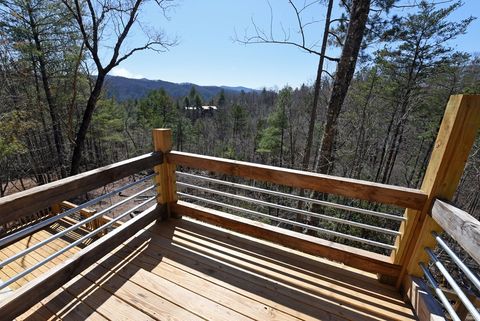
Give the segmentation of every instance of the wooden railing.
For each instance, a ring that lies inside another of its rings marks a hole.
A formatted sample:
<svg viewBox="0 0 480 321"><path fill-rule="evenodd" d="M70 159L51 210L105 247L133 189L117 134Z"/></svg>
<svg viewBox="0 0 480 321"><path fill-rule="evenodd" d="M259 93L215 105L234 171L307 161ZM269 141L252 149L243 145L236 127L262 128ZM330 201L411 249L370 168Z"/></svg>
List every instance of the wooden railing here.
<svg viewBox="0 0 480 321"><path fill-rule="evenodd" d="M436 242L433 232L440 234L448 226L446 222L454 219L453 211L438 211L439 206L447 206L434 200L441 199L447 201L452 199L456 191L472 146L477 137L480 126L480 95L457 95L450 97L434 146L421 188L428 197L422 210L406 209L405 216L409 219L401 225L402 236L397 239L398 251L391 254L393 263L401 265L401 271L396 283L397 287L403 291L410 299L417 312L423 309L422 313L416 313L425 316L425 319L430 319L433 310L425 310L426 303L420 304L415 296L416 288L425 288L425 286L417 287L417 284L422 282L420 278L425 275L419 262L423 262L426 266L431 259L424 248L435 248ZM463 237L457 232L451 231L454 239L461 242ZM432 207L438 210L432 211Z"/></svg>
<svg viewBox="0 0 480 321"><path fill-rule="evenodd" d="M162 154L158 152L154 152L83 173L53 182L0 198L0 224L4 224L8 222L16 220L42 209L47 208L54 204L67 200L122 178L135 174L142 170L153 168L156 165L162 163Z"/></svg>
<svg viewBox="0 0 480 321"><path fill-rule="evenodd" d="M80 273L141 229L150 223L165 216L164 204L158 204L150 207L124 224L118 224L112 220L104 220L104 224L91 232L92 236L99 236L105 227L117 227L88 246L79 251L75 255L36 279L16 290L9 296L4 298L0 303L0 319L12 320ZM118 180L145 170L150 170L163 162L163 155L160 150L155 152L110 165L11 195L0 199L0 222L3 223L19 219L41 209L46 208ZM64 214L59 213L47 219L56 219ZM16 236L8 235L0 241ZM35 232L35 226L28 227ZM41 220L37 225L45 222Z"/></svg>
<svg viewBox="0 0 480 321"><path fill-rule="evenodd" d="M303 171L245 162L181 152L172 152L165 155L167 162L174 164L198 169L202 169L217 173L257 180L293 187L314 190L319 192L338 195L374 202L396 205L403 207L415 209L420 209L424 206L426 199L426 194L418 190L390 185L333 176Z"/></svg>
<svg viewBox="0 0 480 321"><path fill-rule="evenodd" d="M466 320L469 315L475 320L480 320L480 296L475 293L480 293L480 278L478 274L480 270L480 222L468 213L452 205L440 200L436 200L431 211L430 219L439 225L447 236L454 240L455 244L451 244L434 230L430 233L438 243L438 252L434 247L424 246L424 250L433 262L430 269L424 261L417 262L426 275L430 286L453 320ZM452 290L440 286L434 275L439 275ZM451 270L458 270L458 274L453 278ZM445 260L435 252L442 253L449 260ZM470 259L472 263L470 268L467 263ZM467 255L459 255L463 252Z"/></svg>
<svg viewBox="0 0 480 321"><path fill-rule="evenodd" d="M407 209L405 215L408 219L401 227L402 237L398 238L398 251L392 254L393 263L398 264L402 266L400 277L397 281L397 288L409 288L408 275L419 277L424 274L417 262L427 262L430 260L424 250L425 247L433 247L435 243L431 230L441 232L441 228L429 215L435 199L451 200L457 188L463 173L466 162L480 127L480 95L457 95L451 96L446 108L423 181L421 189L428 197L422 210Z"/></svg>
<svg viewBox="0 0 480 321"><path fill-rule="evenodd" d="M433 206L431 213L432 218L439 224L441 228L461 246L479 265L480 263L480 222L468 213L454 206L440 200L436 200Z"/></svg>
<svg viewBox="0 0 480 321"><path fill-rule="evenodd" d="M165 160L172 165L205 170L210 172L277 184L290 187L305 189L379 203L400 206L415 209L422 209L426 200L426 195L420 190L363 181L283 168L187 153L173 151L165 154ZM386 275L395 279L399 276L401 266L392 263L390 257L364 250L276 227L218 211L183 201L171 202L172 212L178 216L185 215L260 238L268 240L312 254L328 258L366 271Z"/></svg>

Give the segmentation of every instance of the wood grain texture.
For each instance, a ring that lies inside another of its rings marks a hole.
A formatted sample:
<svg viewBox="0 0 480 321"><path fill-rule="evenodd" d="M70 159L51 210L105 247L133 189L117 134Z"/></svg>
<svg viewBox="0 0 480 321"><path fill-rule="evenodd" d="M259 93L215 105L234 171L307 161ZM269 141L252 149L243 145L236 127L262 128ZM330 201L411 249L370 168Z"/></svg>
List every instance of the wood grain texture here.
<svg viewBox="0 0 480 321"><path fill-rule="evenodd" d="M379 283L374 274L366 272L269 242L221 228L193 219L185 218L180 220L169 220L161 224L153 223L137 230L134 235L102 257L25 314L28 320L45 320L55 317L66 320L98 319L98 315L110 320L235 320L307 321L322 320L338 321L347 320L370 321L393 320L416 320L410 307L393 288Z"/></svg>
<svg viewBox="0 0 480 321"><path fill-rule="evenodd" d="M400 267L390 263L388 257L337 243L316 238L310 236L239 217L185 202L180 201L176 204L172 205L172 212L187 216L212 224L262 239L266 240L307 253L324 257L343 264L373 273L381 273L396 278L399 273Z"/></svg>
<svg viewBox="0 0 480 321"><path fill-rule="evenodd" d="M423 208L427 196L422 191L413 189L353 179L332 176L309 172L265 165L232 160L188 153L173 151L166 156L167 162L188 167L202 169L224 174L269 182L282 185L313 190L324 193L334 194L368 201L394 205L402 207L418 209Z"/></svg>
<svg viewBox="0 0 480 321"><path fill-rule="evenodd" d="M92 221L89 222L84 225L86 228L92 231L98 228L107 222L104 219L102 215L101 217L97 218ZM88 218L95 214L96 214L97 211L92 209L85 208L83 209L82 209L78 212L82 218ZM63 209L70 209L78 207L78 205L68 201L64 201L57 205L59 206ZM106 231L102 231L99 235L103 235L106 234Z"/></svg>
<svg viewBox="0 0 480 321"><path fill-rule="evenodd" d="M115 247L119 245L127 239L135 234L141 229L155 220L158 216L159 207L155 205L146 210L134 218L87 247L77 253L70 259L52 269L41 277L37 278L18 290L7 300L0 303L0 314L7 320L12 320L17 316L28 310L32 306L59 288L74 277L81 273L85 269L110 252Z"/></svg>
<svg viewBox="0 0 480 321"><path fill-rule="evenodd" d="M408 285L406 289L405 293L414 310L419 321L441 321L445 320L445 316L441 307L436 300L430 293L428 290L428 288L422 279L414 277L407 277L408 281Z"/></svg>
<svg viewBox="0 0 480 321"><path fill-rule="evenodd" d="M153 167L156 174L155 181L157 185L156 192L157 190L157 203L165 207L167 209L164 211L165 217L162 219L166 219L170 217L170 203L177 202L176 185L175 165L167 162L163 162ZM167 155L171 150L173 145L172 136L172 131L169 129L152 129L152 138L154 146L154 151L163 153L163 155Z"/></svg>
<svg viewBox="0 0 480 321"><path fill-rule="evenodd" d="M432 207L432 216L435 221L473 258L476 262L480 264L480 222L468 213L454 206L437 199Z"/></svg>
<svg viewBox="0 0 480 321"><path fill-rule="evenodd" d="M431 233L432 229L438 230L438 226L431 219L429 214L435 198L450 200L456 191L472 146L474 142L480 127L480 95L455 95L450 97L433 149L421 189L428 197L424 207L415 217L408 237L401 240L398 252L394 258L395 263L402 265L401 278L408 274L420 277L423 273L418 265L420 261L428 262L429 258L424 250L424 246L435 244ZM400 286L400 280L397 285Z"/></svg>
<svg viewBox="0 0 480 321"><path fill-rule="evenodd" d="M145 281L142 278L140 282L137 281L138 268L135 268L130 262L131 258L123 258L118 259L114 256L109 256L99 264L95 264L89 269L82 273L85 278L96 284L97 287L101 287L120 299L131 304L137 309L157 320L182 321L186 320L199 321L203 319L179 306L163 298L155 286L151 286L153 282L149 280ZM175 293L175 289L168 288L165 292ZM112 311L107 315L112 316L116 316L116 312ZM113 262L117 263L114 266Z"/></svg>
<svg viewBox="0 0 480 321"><path fill-rule="evenodd" d="M163 155L159 152L154 152L86 172L53 182L0 198L0 224L4 224L8 222L31 214L40 209L48 208L50 205L61 202L130 175L137 173L142 170L149 169L163 161Z"/></svg>
<svg viewBox="0 0 480 321"><path fill-rule="evenodd" d="M243 251L249 248L243 242L236 240L232 242L224 239L218 240L206 231L198 230L198 234L187 225L177 224L171 243L175 246L213 258L234 267L238 272L249 271L259 283L265 287L274 280L279 286L277 293L288 293L280 287L287 285L309 293L308 299L298 293L290 293L293 299L316 305L324 311L324 315L328 315L330 320L347 320L370 321L380 319L388 319L393 320L399 316L411 314L411 309L400 307L398 302L392 302L389 297L377 298L370 293L365 293L358 289L350 289L346 283L331 282L327 273L314 274L320 270L307 271L295 270L294 266L302 266L298 264L291 266L271 260L269 256L262 256L257 252ZM267 320L267 318L251 311L249 313L253 319ZM372 285L378 282L375 278L371 276L370 281ZM235 304L228 304L229 308L235 309ZM208 298L213 298L215 294L208 294ZM349 284L357 284L352 281L345 281ZM207 293L206 289L197 293ZM168 243L163 242L166 247ZM159 230L164 226L159 226Z"/></svg>

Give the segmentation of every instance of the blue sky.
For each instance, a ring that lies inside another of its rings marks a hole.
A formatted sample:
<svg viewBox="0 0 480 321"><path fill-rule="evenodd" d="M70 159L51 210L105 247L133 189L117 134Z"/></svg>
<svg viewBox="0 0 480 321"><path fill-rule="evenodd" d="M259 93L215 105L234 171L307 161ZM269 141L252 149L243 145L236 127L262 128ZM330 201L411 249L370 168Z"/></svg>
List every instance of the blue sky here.
<svg viewBox="0 0 480 321"><path fill-rule="evenodd" d="M160 11L151 4L144 8L140 16L143 26L160 29L172 37L177 37L180 42L166 53L140 52L131 57L114 70L112 74L135 78L160 79L175 82L190 82L202 85L216 85L243 86L255 88L280 88L286 85L299 86L303 83L311 84L314 79L318 60L317 56L303 52L299 49L285 45L259 44L244 45L234 41L235 31L241 38L245 33L252 34L252 20L266 31L270 30L270 10L266 0L181 0L168 14L169 20L165 19ZM296 26L296 18L286 0L270 0L274 15L273 30L278 37L282 37L282 27L290 32L292 39L298 37ZM320 21L309 26L306 39L311 43L320 40L323 29L325 7L321 5L312 5L303 15L305 21ZM476 19L470 26L467 34L450 43L456 49L472 53L480 51L480 20ZM480 16L480 0L466 0L464 6L452 15L452 19L459 20L471 15ZM141 32L136 29L127 43L130 47L142 42ZM332 50L331 55L338 54L338 50ZM331 64L326 68L335 69L335 65ZM332 16L339 16L336 8Z"/></svg>

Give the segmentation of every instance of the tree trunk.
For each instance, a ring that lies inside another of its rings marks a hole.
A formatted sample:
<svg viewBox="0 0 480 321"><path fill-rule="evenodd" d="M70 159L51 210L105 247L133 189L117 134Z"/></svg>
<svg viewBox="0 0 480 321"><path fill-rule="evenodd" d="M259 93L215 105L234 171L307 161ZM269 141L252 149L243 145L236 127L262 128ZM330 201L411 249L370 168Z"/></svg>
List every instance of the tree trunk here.
<svg viewBox="0 0 480 321"><path fill-rule="evenodd" d="M396 104L393 112L392 113L387 129L380 153L380 159L374 181L378 181L380 177L385 159L385 158L387 151L387 147L390 137L394 123L396 114L398 110L398 104Z"/></svg>
<svg viewBox="0 0 480 321"><path fill-rule="evenodd" d="M326 174L333 168L334 146L336 133L337 121L351 81L355 70L356 63L363 38L370 8L370 0L354 0L352 4L349 24L341 56L337 67L334 81L329 103L327 109L326 123L319 154L316 171L320 173ZM311 209L312 212L317 212L322 208L317 204L312 204ZM310 217L310 225L318 226L318 218ZM315 192L313 198L319 198L319 194ZM312 230L308 234L315 234Z"/></svg>
<svg viewBox="0 0 480 321"><path fill-rule="evenodd" d="M308 170L310 163L314 132L318 109L318 104L321 86L321 80L323 72L323 67L325 58L325 54L327 46L330 27L331 14L333 6L333 0L329 0L327 10L322 43L314 88L314 94L310 114L310 118L307 138L302 161L302 170ZM302 222L304 217L302 214L296 214L296 222ZM297 208L299 209L303 208L303 202L299 201L297 204ZM305 193L304 189L300 189L299 196L303 197ZM302 229L296 225L293 229L298 232ZM314 158L316 158L316 154Z"/></svg>
<svg viewBox="0 0 480 321"><path fill-rule="evenodd" d="M98 75L95 82L95 85L88 99L85 112L84 112L82 121L76 136L75 142L75 146L72 154L70 175L78 174L85 140L89 126L91 122L95 107L101 93L106 74L101 70L99 70Z"/></svg>
<svg viewBox="0 0 480 321"><path fill-rule="evenodd" d="M317 116L319 95L320 94L321 80L322 75L326 49L327 45L330 26L331 13L333 5L333 0L329 0L327 9L324 32L322 41L322 45L321 49L314 90L313 102L311 108L309 125L307 139L305 147L304 156L302 162L302 170L308 170L310 161L313 142L314 130Z"/></svg>
<svg viewBox="0 0 480 321"><path fill-rule="evenodd" d="M352 4L350 19L345 42L337 68L329 103L327 109L325 129L320 150L317 172L326 174L332 166L334 154L333 150L336 131L337 121L352 78L355 70L356 63L363 38L370 7L370 0L354 0Z"/></svg>
<svg viewBox="0 0 480 321"><path fill-rule="evenodd" d="M369 91L366 98L362 109L361 116L360 127L353 158L353 163L349 177L356 178L360 178L361 174L361 169L363 168L363 164L365 152L364 150L365 144L365 125L367 112L367 108L370 103L372 97L373 91L374 86L377 78L377 72L376 67L369 87Z"/></svg>
<svg viewBox="0 0 480 321"><path fill-rule="evenodd" d="M44 110L41 97L39 79L35 58L33 54L29 56L32 62L34 78L35 90L36 97L37 103L40 108L40 117L43 133L43 138L47 144L48 148L49 155L54 155L55 152L51 143L51 137L47 134L48 132L47 123L45 119ZM52 166L49 162L48 166L48 170L50 170Z"/></svg>
<svg viewBox="0 0 480 321"><path fill-rule="evenodd" d="M37 57L39 64L41 77L47 103L49 107L49 113L51 118L55 145L57 154L57 160L60 170L61 178L66 177L66 171L63 165L64 158L63 141L60 123L56 103L51 91L50 80L47 72L46 63L44 59L44 53L41 42L40 40L36 22L33 15L33 10L28 3L27 9L30 27L36 50L38 51Z"/></svg>
<svg viewBox="0 0 480 321"><path fill-rule="evenodd" d="M280 149L280 153L279 166L282 167L283 167L283 158L284 140L284 127L282 123L281 134L281 138Z"/></svg>

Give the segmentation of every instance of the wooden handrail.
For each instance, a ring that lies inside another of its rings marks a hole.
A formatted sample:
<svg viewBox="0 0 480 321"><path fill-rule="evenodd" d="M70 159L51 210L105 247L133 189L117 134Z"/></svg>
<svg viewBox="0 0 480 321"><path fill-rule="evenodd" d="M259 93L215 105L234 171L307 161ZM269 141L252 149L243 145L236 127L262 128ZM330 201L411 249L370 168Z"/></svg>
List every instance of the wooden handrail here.
<svg viewBox="0 0 480 321"><path fill-rule="evenodd" d="M425 193L420 190L377 183L360 180L339 177L303 171L227 159L182 152L173 151L165 155L167 162L192 168L202 169L224 174L269 182L292 187L309 189L324 193L334 194L368 201L394 205L407 208L418 209L423 208L427 198Z"/></svg>
<svg viewBox="0 0 480 321"><path fill-rule="evenodd" d="M434 203L431 214L433 219L441 226L443 230L449 234L474 260L480 264L480 222L468 213L454 206L437 199Z"/></svg>
<svg viewBox="0 0 480 321"><path fill-rule="evenodd" d="M29 189L24 191L0 198L0 225L28 215L40 209L46 208L54 204L68 199L130 175L137 173L142 170L149 169L163 162L163 154L160 152L153 152L86 172L50 183Z"/></svg>

